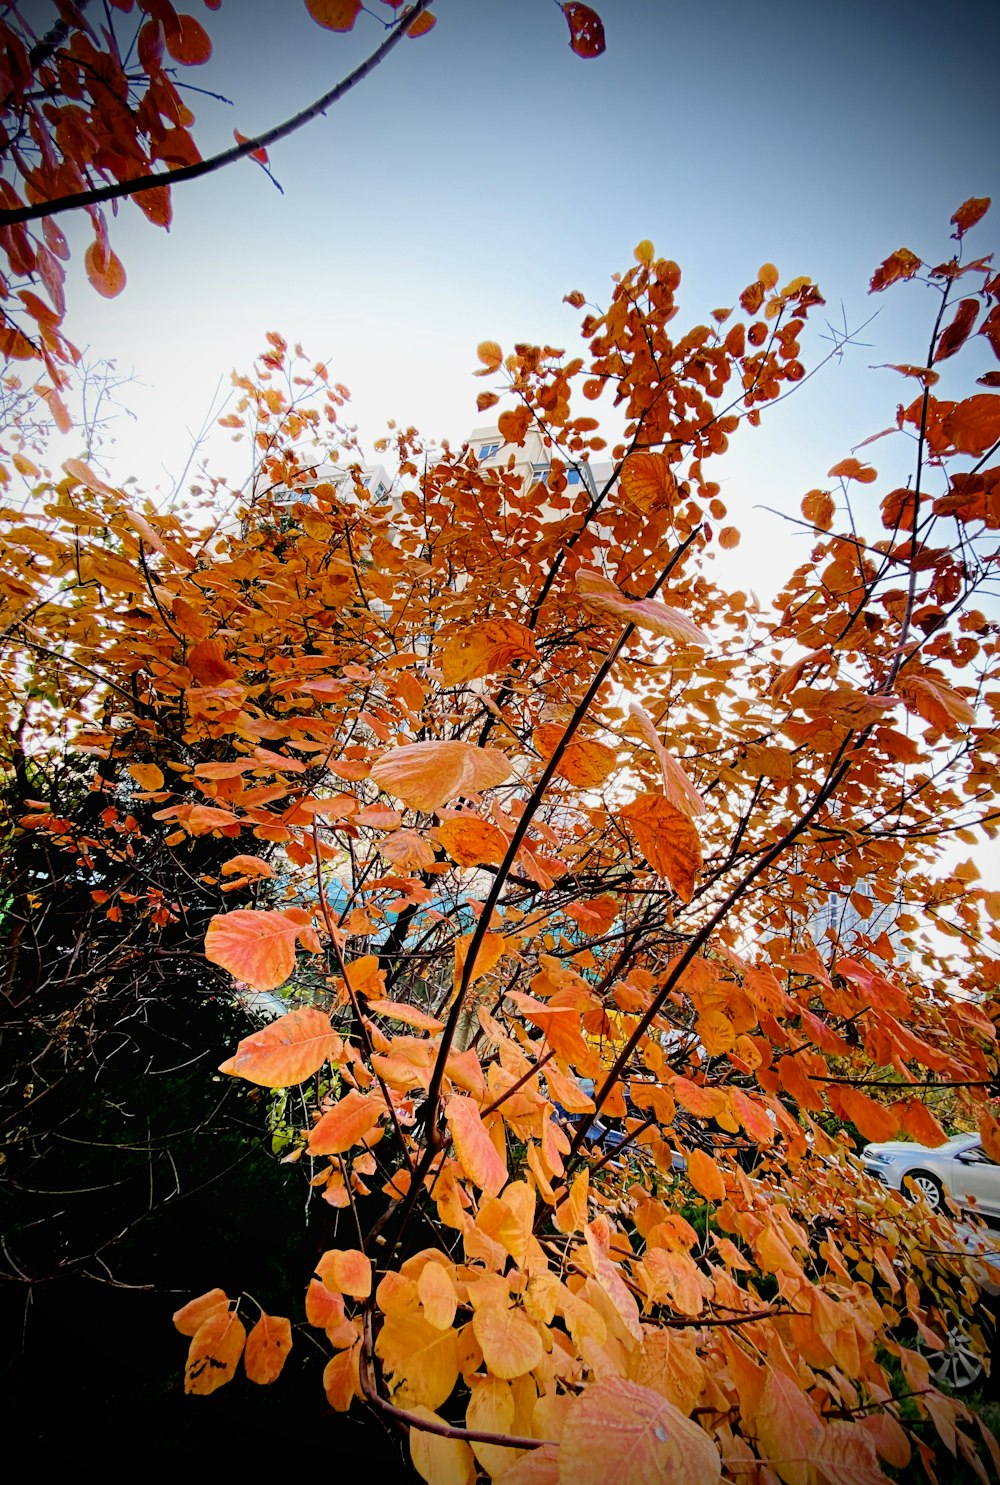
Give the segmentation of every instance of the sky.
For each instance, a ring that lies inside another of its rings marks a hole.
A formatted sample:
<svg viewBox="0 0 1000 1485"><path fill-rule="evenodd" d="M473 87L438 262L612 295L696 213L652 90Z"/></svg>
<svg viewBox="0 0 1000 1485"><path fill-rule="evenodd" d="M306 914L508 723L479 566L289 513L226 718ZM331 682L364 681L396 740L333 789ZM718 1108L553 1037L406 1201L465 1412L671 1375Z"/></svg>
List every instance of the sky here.
<svg viewBox="0 0 1000 1485"><path fill-rule="evenodd" d="M249 161L176 189L170 234L151 226L132 203L123 203L110 229L129 282L118 300L101 300L83 279L82 250L91 229L78 213L67 332L93 358L110 356L136 380L122 395L136 419L119 418L104 457L109 475L169 491L222 379L249 367L270 328L298 342L352 390L351 417L369 448L390 418L459 442L476 422L475 344L484 338L575 346L581 314L562 302L569 289L606 304L612 273L630 266L634 244L646 237L684 269L679 323L700 323L714 306L731 305L765 260L817 280L828 301L804 347L810 365L831 349L828 324L856 329L878 312L853 346L744 437L718 474L764 588L805 540L761 511L766 504L788 510L864 437L890 424L904 384L870 364L924 360L932 304L921 285L870 300L866 286L877 263L903 244L934 262L949 254L949 216L968 195L1000 195L1000 103L988 59L1000 43L1000 7L975 0L947 16L925 0L840 0L824 7L779 0L597 0L608 38L604 56L585 61L570 51L567 24L555 0L434 0L437 26L423 38L406 40L336 108L269 152L282 193ZM383 26L365 12L347 37L317 28L300 0L225 0L217 13L187 0L214 37L213 59L181 78L234 100L232 107L189 93L203 155L283 119L325 91L380 42ZM217 437L212 460L237 482L246 471L245 453Z"/></svg>

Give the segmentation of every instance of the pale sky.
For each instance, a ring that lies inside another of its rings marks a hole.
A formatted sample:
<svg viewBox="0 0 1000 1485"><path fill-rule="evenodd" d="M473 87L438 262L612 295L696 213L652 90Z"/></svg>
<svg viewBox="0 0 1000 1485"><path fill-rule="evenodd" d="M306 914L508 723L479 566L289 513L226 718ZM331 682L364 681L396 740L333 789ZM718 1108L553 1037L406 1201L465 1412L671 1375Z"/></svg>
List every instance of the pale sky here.
<svg viewBox="0 0 1000 1485"><path fill-rule="evenodd" d="M826 293L828 319L854 328L879 311L859 348L815 379L739 444L721 472L734 519L766 565L777 551L784 569L803 541L755 510L760 503L792 508L855 443L890 422L906 387L895 373L867 371L870 363L924 359L931 297L920 285L869 300L867 284L876 263L902 244L935 262L948 254L948 217L968 195L1000 195L1000 105L988 59L1000 44L1000 6L974 2L943 16L928 0L840 0L822 7L783 0L598 0L609 43L603 58L582 61L569 50L567 24L553 0L436 0L436 29L404 44L332 112L270 151L283 196L250 161L176 189L170 235L151 226L132 203L122 203L111 239L129 274L125 293L109 303L83 280L81 247L70 267L70 336L94 356L111 355L139 381L126 395L139 421L119 423L108 473L152 487L179 471L220 377L249 366L269 328L302 345L353 391L353 417L369 445L391 416L437 438L461 439L476 422L475 344L483 338L574 346L581 314L561 302L571 288L606 304L612 272L627 267L642 237L684 269L679 324L698 323L715 306L732 304L763 261L775 261L784 278L808 272ZM234 99L234 108L191 94L203 154L271 125L318 96L380 41L381 27L365 13L349 37L319 29L300 0L226 0L217 14L192 3L216 41L212 61L182 78ZM218 455L236 480L244 465L225 440ZM804 359L817 360L826 326L819 315ZM988 248L990 217L975 241Z"/></svg>

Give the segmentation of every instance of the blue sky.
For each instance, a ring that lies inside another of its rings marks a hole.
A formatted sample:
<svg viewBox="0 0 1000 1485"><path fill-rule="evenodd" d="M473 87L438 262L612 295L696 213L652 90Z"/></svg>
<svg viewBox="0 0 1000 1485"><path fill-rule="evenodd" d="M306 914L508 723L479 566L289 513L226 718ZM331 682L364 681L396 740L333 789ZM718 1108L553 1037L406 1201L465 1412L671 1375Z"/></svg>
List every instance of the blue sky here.
<svg viewBox="0 0 1000 1485"><path fill-rule="evenodd" d="M737 445L721 474L747 553L766 563L799 539L758 512L760 503L791 509L859 439L888 424L905 387L893 373L867 370L872 362L922 361L932 304L918 284L869 300L866 284L876 263L902 244L935 261L948 254L948 217L968 195L1000 195L1000 105L990 62L1000 43L1000 6L972 3L947 13L923 0L842 1L825 6L733 0L602 0L608 52L588 62L571 53L565 20L552 0L437 0L435 30L401 46L335 110L270 151L283 195L249 162L177 189L170 236L150 226L131 203L123 203L111 237L130 278L124 295L110 303L91 293L75 253L69 330L76 342L135 371L138 383L126 393L139 421L120 424L109 472L152 486L180 468L220 376L248 367L269 328L301 342L353 391L353 417L370 443L392 416L436 437L461 438L475 422L475 345L482 338L573 346L580 316L561 301L570 288L604 303L611 273L630 264L633 245L646 236L685 270L680 325L734 300L765 259L787 276L809 272L827 296L829 320L856 328L878 309L860 347L826 370ZM364 13L350 37L319 30L299 0L227 0L215 15L191 3L216 40L213 60L184 78L234 99L234 108L192 96L203 153L278 121L321 93L378 43L382 29ZM244 470L236 450L221 440L217 456L236 480ZM813 361L826 349L822 314L805 349ZM989 247L989 217L972 244Z"/></svg>

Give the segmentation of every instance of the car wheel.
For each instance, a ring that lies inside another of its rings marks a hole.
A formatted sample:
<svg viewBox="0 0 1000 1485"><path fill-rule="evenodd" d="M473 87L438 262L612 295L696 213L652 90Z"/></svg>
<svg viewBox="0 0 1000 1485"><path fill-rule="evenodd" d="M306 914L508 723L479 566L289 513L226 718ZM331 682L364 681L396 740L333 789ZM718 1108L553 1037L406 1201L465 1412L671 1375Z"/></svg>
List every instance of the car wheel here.
<svg viewBox="0 0 1000 1485"><path fill-rule="evenodd" d="M921 1347L927 1359L930 1377L934 1384L954 1392L965 1392L979 1385L984 1379L984 1365L982 1357L976 1353L969 1335L958 1321L952 1320L946 1333L944 1350L934 1350Z"/></svg>
<svg viewBox="0 0 1000 1485"><path fill-rule="evenodd" d="M922 1197L931 1211L938 1211L943 1208L944 1200L944 1192L941 1182L933 1175L928 1172L919 1170L907 1173L903 1180L904 1188L907 1182L911 1183L911 1191L914 1199Z"/></svg>

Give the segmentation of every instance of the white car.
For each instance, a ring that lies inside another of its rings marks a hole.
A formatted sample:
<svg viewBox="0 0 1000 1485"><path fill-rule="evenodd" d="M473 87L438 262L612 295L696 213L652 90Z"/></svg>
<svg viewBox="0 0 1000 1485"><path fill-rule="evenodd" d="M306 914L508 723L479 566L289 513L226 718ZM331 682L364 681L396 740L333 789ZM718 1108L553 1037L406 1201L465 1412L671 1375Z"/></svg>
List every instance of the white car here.
<svg viewBox="0 0 1000 1485"><path fill-rule="evenodd" d="M978 1133L955 1135L940 1146L933 1148L911 1142L895 1141L867 1145L861 1154L865 1170L891 1189L922 1196L932 1210L943 1210L946 1194L960 1207L969 1209L989 1218L1000 1219L1000 1167L983 1151Z"/></svg>

